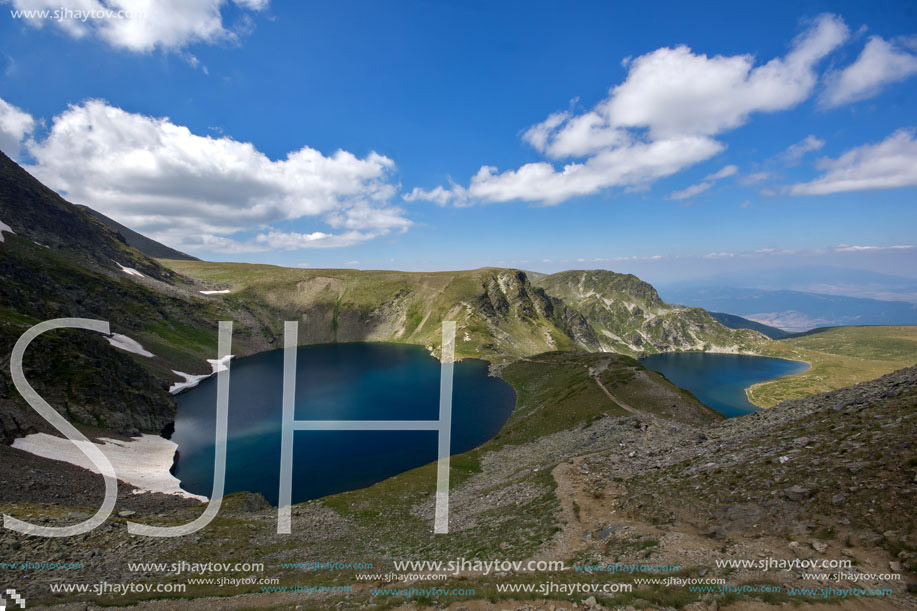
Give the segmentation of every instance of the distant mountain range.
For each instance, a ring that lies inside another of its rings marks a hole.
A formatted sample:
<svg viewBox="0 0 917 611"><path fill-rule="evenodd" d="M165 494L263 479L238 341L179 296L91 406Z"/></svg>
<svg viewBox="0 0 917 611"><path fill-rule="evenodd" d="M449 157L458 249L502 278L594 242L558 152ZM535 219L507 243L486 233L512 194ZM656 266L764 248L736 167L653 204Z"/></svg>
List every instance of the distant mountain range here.
<svg viewBox="0 0 917 611"><path fill-rule="evenodd" d="M732 329L748 329L756 331L772 339L778 340L792 336L792 333L778 328L757 322L732 314L717 312L708 312L711 316L723 325Z"/></svg>
<svg viewBox="0 0 917 611"><path fill-rule="evenodd" d="M739 316L755 322L792 332L806 331L815 327L857 325L917 325L917 304L904 301L889 301L787 290L773 290L754 288L739 288L727 286L675 286L671 285L662 289L663 296L669 301Z"/></svg>
<svg viewBox="0 0 917 611"><path fill-rule="evenodd" d="M689 281L659 285L660 290L667 295L672 291L714 287L730 287L763 289L771 291L782 290L873 299L884 301L904 301L917 303L917 278L912 278L881 273L869 270L824 266L801 265L792 267L724 273Z"/></svg>

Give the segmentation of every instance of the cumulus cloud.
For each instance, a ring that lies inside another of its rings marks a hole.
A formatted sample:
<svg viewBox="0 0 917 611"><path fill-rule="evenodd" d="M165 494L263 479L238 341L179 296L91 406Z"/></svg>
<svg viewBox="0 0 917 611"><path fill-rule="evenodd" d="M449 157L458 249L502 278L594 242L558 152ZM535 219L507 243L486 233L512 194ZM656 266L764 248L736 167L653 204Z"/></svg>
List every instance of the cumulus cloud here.
<svg viewBox="0 0 917 611"><path fill-rule="evenodd" d="M753 112L772 112L791 108L809 97L817 80L816 64L848 38L848 29L841 19L832 15L822 15L796 39L788 55L755 67L755 57L748 55L729 56L697 54L685 46L662 48L632 60L626 81L611 89L608 97L584 114L574 117L568 112L556 113L526 132L525 139L538 150L554 158L588 155L607 146L618 145L628 140L628 128L646 128L654 138L694 135L712 136L744 124Z"/></svg>
<svg viewBox="0 0 917 611"><path fill-rule="evenodd" d="M28 113L0 98L0 149L9 156L14 158L18 156L23 139L33 131L35 122L32 116Z"/></svg>
<svg viewBox="0 0 917 611"><path fill-rule="evenodd" d="M177 50L193 43L209 43L234 40L251 29L251 16L246 12L237 25L226 27L221 11L229 0L126 0L0 0L18 11L26 11L20 17L31 26L39 28L52 23L74 38L97 36L113 47L136 52L148 52L156 49ZM269 0L232 0L237 7L248 12L265 10ZM187 59L195 61L192 55Z"/></svg>
<svg viewBox="0 0 917 611"><path fill-rule="evenodd" d="M863 145L850 150L837 159L823 159L818 162L816 167L824 172L822 176L812 181L793 185L789 191L794 194L817 195L851 191L895 188L917 186L917 141L913 130L899 130L880 143Z"/></svg>
<svg viewBox="0 0 917 611"><path fill-rule="evenodd" d="M874 96L886 85L907 79L917 73L917 56L895 44L877 36L872 36L855 62L844 69L831 75L828 80L828 85L819 100L824 107L834 107L864 99Z"/></svg>
<svg viewBox="0 0 917 611"><path fill-rule="evenodd" d="M411 226L403 210L388 203L397 190L390 180L395 162L374 152L361 159L342 149L329 156L307 146L273 161L251 144L224 137L199 136L167 119L130 113L99 100L92 100L70 107L54 118L46 139L27 144L35 163L26 169L74 202L86 204L130 227L174 247L197 251L242 252L350 245ZM301 233L279 231L272 225L304 218L322 221L338 233L320 231ZM235 233L261 231L255 238L238 239Z"/></svg>
<svg viewBox="0 0 917 611"><path fill-rule="evenodd" d="M462 189L456 185L452 185L449 189L442 186L438 186L432 189L426 190L415 186L411 191L403 195L403 199L408 202L417 201L429 201L441 206L445 206L451 203L459 205L461 202L466 200Z"/></svg>
<svg viewBox="0 0 917 611"><path fill-rule="evenodd" d="M685 46L662 48L627 62L628 74L624 82L610 89L608 97L580 115L570 110L554 113L524 132L523 140L550 159L576 158L559 169L549 162L529 163L515 170L501 171L484 165L466 187L440 187L430 190L416 189L408 195L413 199L428 199L441 204L474 201L492 202L518 200L555 204L572 197L591 194L610 187L640 187L709 158L725 149L713 136L744 124L753 113L786 110L809 98L817 80L816 65L849 37L848 29L839 17L826 14L813 21L793 42L787 55L757 66L753 55L712 56L697 54Z"/></svg>
<svg viewBox="0 0 917 611"><path fill-rule="evenodd" d="M569 163L558 172L551 164L544 162L526 164L518 169L499 173L495 167L484 166L472 178L469 187L459 195L490 202L505 202L519 199L554 205L575 196L589 195L609 186L644 184L675 173L685 167L707 159L723 150L723 145L709 138L691 136L646 142L639 142L598 152L583 163Z"/></svg>

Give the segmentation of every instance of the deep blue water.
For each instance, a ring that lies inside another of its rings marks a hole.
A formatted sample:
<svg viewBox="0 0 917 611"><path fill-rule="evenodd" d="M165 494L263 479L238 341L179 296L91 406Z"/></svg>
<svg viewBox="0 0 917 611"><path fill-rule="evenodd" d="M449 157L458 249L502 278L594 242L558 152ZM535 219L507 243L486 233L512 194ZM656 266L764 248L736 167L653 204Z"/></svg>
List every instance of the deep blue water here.
<svg viewBox="0 0 917 611"><path fill-rule="evenodd" d="M754 384L805 371L810 367L807 363L776 358L742 355L690 352L654 354L640 359L643 365L649 369L660 372L673 383L692 392L701 402L728 417L744 415L759 409L748 401L745 389Z"/></svg>
<svg viewBox="0 0 917 611"><path fill-rule="evenodd" d="M421 347L379 343L349 343L299 347L297 359L296 419L339 420L434 420L439 418L440 363ZM435 431L298 431L294 433L293 503L364 487L436 459L437 435ZM241 491L260 492L274 505L278 499L283 366L283 349L231 361L226 493ZM515 394L509 384L489 376L486 361L464 360L454 364L452 455L470 450L496 435L508 419L514 406ZM217 377L213 376L177 398L179 407L172 438L180 447L175 472L185 490L210 497L212 488Z"/></svg>

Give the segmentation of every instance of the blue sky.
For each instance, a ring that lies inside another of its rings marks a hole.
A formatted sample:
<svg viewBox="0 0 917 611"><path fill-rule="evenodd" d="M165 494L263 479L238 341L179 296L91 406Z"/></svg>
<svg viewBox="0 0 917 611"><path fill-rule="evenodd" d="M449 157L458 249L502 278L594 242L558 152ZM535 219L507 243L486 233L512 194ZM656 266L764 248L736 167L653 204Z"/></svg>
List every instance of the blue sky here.
<svg viewBox="0 0 917 611"><path fill-rule="evenodd" d="M15 19L9 11L68 8L67 0L5 0L0 22L0 147L73 202L87 204L156 239L204 258L322 267L453 269L497 265L550 271L591 266L633 272L661 281L745 268L789 267L806 263L864 268L917 276L917 141L917 10L912 2L704 3L703 10L685 3L409 2L302 3L261 0L192 0L146 15ZM132 10L133 0L86 0L79 8Z"/></svg>

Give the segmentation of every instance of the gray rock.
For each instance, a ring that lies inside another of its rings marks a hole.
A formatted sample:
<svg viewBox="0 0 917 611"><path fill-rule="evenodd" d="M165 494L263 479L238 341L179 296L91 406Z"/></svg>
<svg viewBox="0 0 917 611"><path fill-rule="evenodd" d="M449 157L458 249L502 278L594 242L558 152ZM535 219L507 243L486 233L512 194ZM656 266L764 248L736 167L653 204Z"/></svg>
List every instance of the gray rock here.
<svg viewBox="0 0 917 611"><path fill-rule="evenodd" d="M811 489L805 487L798 484L784 490L784 495L790 500L796 502L801 502L811 497L813 493Z"/></svg>

